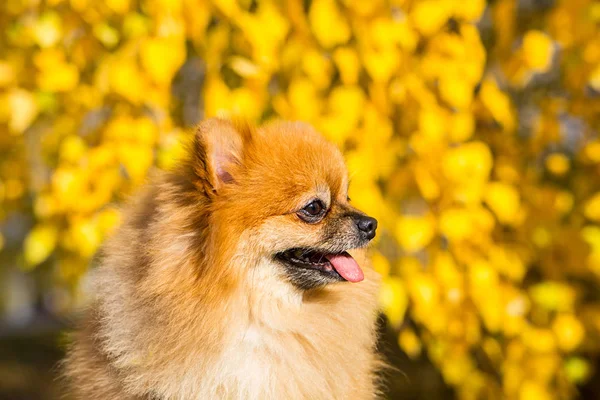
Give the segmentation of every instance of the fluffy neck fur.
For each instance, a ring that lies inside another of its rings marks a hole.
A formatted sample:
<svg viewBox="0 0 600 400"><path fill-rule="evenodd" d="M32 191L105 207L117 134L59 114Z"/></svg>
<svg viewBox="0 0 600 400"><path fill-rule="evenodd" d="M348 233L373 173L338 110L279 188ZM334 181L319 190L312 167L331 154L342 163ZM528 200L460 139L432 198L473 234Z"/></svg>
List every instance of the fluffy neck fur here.
<svg viewBox="0 0 600 400"><path fill-rule="evenodd" d="M377 392L375 373L381 364L374 352L375 338L376 300L378 277L367 265L365 269L366 280L359 284L340 283L310 292L300 292L278 275L276 267L269 258L253 258L252 232L232 232L227 219L216 214L211 201L179 175L167 174L137 198L125 213L126 218L122 227L107 243L101 264L93 276L97 296L85 329L78 334L66 365L76 396L91 399L119 398L198 399L228 398L249 399L372 399ZM236 244L229 238L240 237Z"/></svg>

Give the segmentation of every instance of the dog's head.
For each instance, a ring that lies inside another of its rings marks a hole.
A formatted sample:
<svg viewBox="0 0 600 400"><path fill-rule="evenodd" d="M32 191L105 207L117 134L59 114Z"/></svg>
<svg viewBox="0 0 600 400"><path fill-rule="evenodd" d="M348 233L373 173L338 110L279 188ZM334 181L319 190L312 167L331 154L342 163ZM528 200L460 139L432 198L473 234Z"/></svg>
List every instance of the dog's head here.
<svg viewBox="0 0 600 400"><path fill-rule="evenodd" d="M257 261L268 259L271 265L276 265L284 277L299 289L310 289L341 281L360 282L363 278L363 272L355 260L348 254L348 250L366 246L375 235L378 222L350 205L348 195L348 177L342 156L338 149L309 126L301 123L279 122L257 128L218 119L208 119L200 125L194 143L194 170L197 177L196 186L210 198L211 222L221 230L221 240L232 242L244 238L243 255Z"/></svg>

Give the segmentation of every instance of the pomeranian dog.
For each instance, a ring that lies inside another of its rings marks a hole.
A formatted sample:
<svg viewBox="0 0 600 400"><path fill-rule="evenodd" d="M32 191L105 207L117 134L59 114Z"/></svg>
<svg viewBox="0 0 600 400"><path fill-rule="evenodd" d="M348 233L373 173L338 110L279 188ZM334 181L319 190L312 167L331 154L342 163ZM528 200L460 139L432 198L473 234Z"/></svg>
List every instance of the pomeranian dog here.
<svg viewBox="0 0 600 400"><path fill-rule="evenodd" d="M63 364L72 397L89 400L100 399L370 399L378 397L377 372L383 364L376 351L376 331L378 276L364 260L363 249L376 234L377 221L351 206L348 197L348 176L341 153L306 123L277 122L260 127L218 119L208 119L199 125L187 158L176 168L157 177L125 208L123 224L104 246L99 266L92 275L95 298Z"/></svg>

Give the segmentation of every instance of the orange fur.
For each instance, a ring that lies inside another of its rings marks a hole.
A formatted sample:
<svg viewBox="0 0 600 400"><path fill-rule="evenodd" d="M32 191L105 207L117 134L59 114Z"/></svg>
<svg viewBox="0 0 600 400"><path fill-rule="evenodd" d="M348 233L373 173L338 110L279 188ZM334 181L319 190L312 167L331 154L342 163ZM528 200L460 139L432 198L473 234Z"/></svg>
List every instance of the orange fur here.
<svg viewBox="0 0 600 400"><path fill-rule="evenodd" d="M377 396L376 372L382 364L375 351L376 297L379 277L365 262L362 249L352 253L364 269L365 281L358 283L341 282L302 292L285 280L272 254L296 246L314 246L323 241L323 225L336 219L336 229L343 233L351 228L342 217L343 211L354 210L347 202L347 175L341 153L306 124L281 122L257 128L215 119L201 123L188 159L176 171L162 173L124 209L124 223L104 247L101 266L92 274L96 298L65 360L65 371L74 397L85 399L371 399ZM314 195L327 196L329 211L323 223L306 225L293 212Z"/></svg>

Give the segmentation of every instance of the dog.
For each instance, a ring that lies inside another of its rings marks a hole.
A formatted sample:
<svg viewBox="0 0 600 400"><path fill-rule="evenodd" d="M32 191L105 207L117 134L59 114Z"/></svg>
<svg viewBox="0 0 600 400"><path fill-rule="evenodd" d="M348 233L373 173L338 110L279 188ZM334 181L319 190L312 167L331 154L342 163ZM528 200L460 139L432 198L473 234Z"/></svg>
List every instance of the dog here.
<svg viewBox="0 0 600 400"><path fill-rule="evenodd" d="M348 178L342 154L307 123L279 121L257 127L241 122L214 118L201 122L195 133L187 156L173 170L161 172L124 207L122 224L103 246L98 267L92 271L94 298L79 329L75 331L63 366L71 397L82 399L371 399L379 397L378 371L385 365L376 350L377 295L380 278L365 260L365 248L376 233L377 221L351 206L348 196Z"/></svg>

